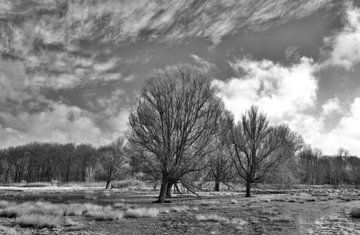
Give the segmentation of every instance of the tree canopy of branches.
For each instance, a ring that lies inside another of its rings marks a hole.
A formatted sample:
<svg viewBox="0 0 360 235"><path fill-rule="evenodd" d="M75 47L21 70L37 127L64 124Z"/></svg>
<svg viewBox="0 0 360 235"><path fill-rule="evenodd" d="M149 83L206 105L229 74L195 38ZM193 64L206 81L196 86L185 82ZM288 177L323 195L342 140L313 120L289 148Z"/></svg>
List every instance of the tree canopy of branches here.
<svg viewBox="0 0 360 235"><path fill-rule="evenodd" d="M299 141L299 139L286 125L270 126L267 118L263 113L259 112L258 108L253 106L243 115L241 120L237 124L233 124L227 136L228 140L229 148L235 168L240 178L245 182L246 188L246 197L250 197L251 193L251 184L262 181L267 174L272 170L274 170L281 161L285 158L293 155L297 148Z"/></svg>
<svg viewBox="0 0 360 235"><path fill-rule="evenodd" d="M121 137L114 142L108 146L101 147L99 150L100 158L99 157L100 162L103 172L103 178L106 182L105 188L108 189L110 182L118 178L122 175L125 175L126 169L128 165L128 161L125 152L125 145L126 143L125 138Z"/></svg>
<svg viewBox="0 0 360 235"><path fill-rule="evenodd" d="M192 172L201 170L205 167L206 155L210 152L209 146L210 142L217 132L218 121L221 114L222 104L215 95L216 91L204 74L199 70L187 65L175 67L169 67L154 74L147 80L142 90L141 95L136 106L130 113L129 121L131 128L131 132L129 136L130 141L148 153L143 156L149 170L160 174L162 182L158 200L158 202L164 202L165 200L167 185L179 179L186 174Z"/></svg>

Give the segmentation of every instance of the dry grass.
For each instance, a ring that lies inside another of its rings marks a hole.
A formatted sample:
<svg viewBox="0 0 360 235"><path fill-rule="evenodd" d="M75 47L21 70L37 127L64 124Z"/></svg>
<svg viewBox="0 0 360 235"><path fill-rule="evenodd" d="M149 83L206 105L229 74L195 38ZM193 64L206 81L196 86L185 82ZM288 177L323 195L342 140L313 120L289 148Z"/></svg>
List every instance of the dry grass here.
<svg viewBox="0 0 360 235"><path fill-rule="evenodd" d="M207 215L199 214L195 216L196 220L204 222L226 222L229 220L225 217L219 216L215 214L209 214Z"/></svg>
<svg viewBox="0 0 360 235"><path fill-rule="evenodd" d="M125 218L133 218L150 217L157 217L158 215L158 214L162 211L157 208L137 208L133 209L127 209L124 215Z"/></svg>
<svg viewBox="0 0 360 235"><path fill-rule="evenodd" d="M121 202L117 203L114 203L113 206L115 208L119 208L123 209L128 207L129 206L124 203L119 203Z"/></svg>
<svg viewBox="0 0 360 235"><path fill-rule="evenodd" d="M89 209L86 213L86 215L95 219L96 220L100 221L111 220L115 220L123 218L124 214L123 212L118 210L114 210L110 207L104 207L99 206L90 208Z"/></svg>
<svg viewBox="0 0 360 235"><path fill-rule="evenodd" d="M113 182L112 185L115 188L123 189L138 190L143 190L147 188L147 186L145 182L134 179L126 179L128 180L117 181Z"/></svg>
<svg viewBox="0 0 360 235"><path fill-rule="evenodd" d="M95 214L96 211L100 211L104 213L107 212L111 213L110 207L104 207L97 205L88 203L84 204L75 203L69 204L56 204L45 202L27 202L19 204L11 203L7 203L5 201L1 204L6 208L0 209L0 217L4 217L13 218L25 215L33 214L47 216L70 216L81 215L85 213L89 214L90 213Z"/></svg>
<svg viewBox="0 0 360 235"><path fill-rule="evenodd" d="M74 204L65 205L64 214L66 216L72 216L79 215L83 214L83 213L86 209L84 205L83 204L73 203Z"/></svg>
<svg viewBox="0 0 360 235"><path fill-rule="evenodd" d="M19 235L21 234L14 229L9 227L7 227L0 225L0 234L15 235Z"/></svg>
<svg viewBox="0 0 360 235"><path fill-rule="evenodd" d="M190 208L187 206L172 206L174 207L170 207L170 211L177 212L185 212L189 210Z"/></svg>
<svg viewBox="0 0 360 235"><path fill-rule="evenodd" d="M51 229L52 228L65 226L67 224L66 221L65 217L61 216L44 215L34 214L25 214L18 217L15 219L15 223L23 227L43 228L47 228Z"/></svg>
<svg viewBox="0 0 360 235"><path fill-rule="evenodd" d="M0 200L0 209L2 209L8 207L12 204L14 203L8 202L10 201Z"/></svg>

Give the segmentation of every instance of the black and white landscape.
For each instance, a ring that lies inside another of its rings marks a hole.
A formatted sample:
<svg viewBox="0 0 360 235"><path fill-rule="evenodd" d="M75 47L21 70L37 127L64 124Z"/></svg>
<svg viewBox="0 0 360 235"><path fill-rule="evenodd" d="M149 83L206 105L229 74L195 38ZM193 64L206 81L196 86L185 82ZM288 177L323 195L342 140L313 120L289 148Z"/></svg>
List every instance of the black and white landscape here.
<svg viewBox="0 0 360 235"><path fill-rule="evenodd" d="M360 2L355 0L45 0L0 0L0 234L360 234Z"/></svg>

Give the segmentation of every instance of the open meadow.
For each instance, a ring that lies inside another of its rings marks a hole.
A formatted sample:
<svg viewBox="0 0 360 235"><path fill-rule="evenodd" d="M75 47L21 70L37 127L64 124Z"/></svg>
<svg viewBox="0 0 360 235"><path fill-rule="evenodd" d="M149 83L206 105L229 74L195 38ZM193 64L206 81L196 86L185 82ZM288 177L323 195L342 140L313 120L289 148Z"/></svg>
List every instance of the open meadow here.
<svg viewBox="0 0 360 235"><path fill-rule="evenodd" d="M38 187L19 185L0 188L0 230L2 234L357 234L360 230L360 219L354 218L360 214L355 208L360 208L360 190L354 188L350 189L337 189L330 187L301 187L285 190L265 189L255 188L252 197L246 198L243 191L201 192L199 197L192 194L173 195L171 203L159 204L152 203L157 198L157 192L148 187L131 186L126 188L105 190L101 187L89 186L46 186Z"/></svg>

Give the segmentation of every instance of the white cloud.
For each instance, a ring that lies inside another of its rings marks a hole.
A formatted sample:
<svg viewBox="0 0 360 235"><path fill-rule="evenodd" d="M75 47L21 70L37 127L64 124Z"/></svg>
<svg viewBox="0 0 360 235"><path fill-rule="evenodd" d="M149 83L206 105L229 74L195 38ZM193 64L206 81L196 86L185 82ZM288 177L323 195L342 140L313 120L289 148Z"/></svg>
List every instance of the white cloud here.
<svg viewBox="0 0 360 235"><path fill-rule="evenodd" d="M345 111L340 100L336 97L329 99L322 104L318 114L308 111L315 111L317 104L317 91L318 87L317 80L314 76L314 72L319 68L318 64L313 63L310 59L302 58L299 63L287 67L266 60L258 61L253 61L246 59L236 61L230 64L238 74L242 74L241 78L234 78L224 81L215 80L213 84L219 87L220 92L219 94L225 103L225 107L231 111L234 115L236 120L239 120L242 114L252 105L256 105L267 114L271 122L275 124L280 122L287 123L293 130L302 135L306 143L322 150L324 154L330 155L335 154L340 147L347 149L353 154L360 155L360 97L355 98L348 112ZM325 125L328 119L332 114L339 114L343 115L337 125L329 131L326 130Z"/></svg>
<svg viewBox="0 0 360 235"><path fill-rule="evenodd" d="M341 118L339 124L333 129L327 133L323 133L313 140L313 144L318 147L322 149L325 154L332 154L336 153L339 148L342 147L350 151L351 154L355 154L360 155L360 146L359 142L360 138L360 97L356 97L350 107L350 112Z"/></svg>
<svg viewBox="0 0 360 235"><path fill-rule="evenodd" d="M328 115L334 113L338 113L342 111L343 110L340 104L340 102L338 98L336 97L334 98L328 99L322 106L322 111L324 115Z"/></svg>
<svg viewBox="0 0 360 235"><path fill-rule="evenodd" d="M346 23L344 28L339 32L333 36L325 40L326 43L330 44L332 48L330 54L330 56L328 60L324 62L324 65L335 65L343 67L349 69L360 62L360 9L349 6L346 11Z"/></svg>
<svg viewBox="0 0 360 235"><path fill-rule="evenodd" d="M315 66L312 60L303 57L298 64L294 64L289 67L274 63L268 60L257 61L253 61L246 59L235 61L232 65L234 69L245 74L243 78L233 78L225 82L217 80L213 83L220 88L220 95L224 101L226 107L233 112L236 119L239 119L242 113L252 105L257 105L260 109L264 111L269 115L270 119L276 122L287 119L315 106L317 88L317 81L313 74Z"/></svg>

